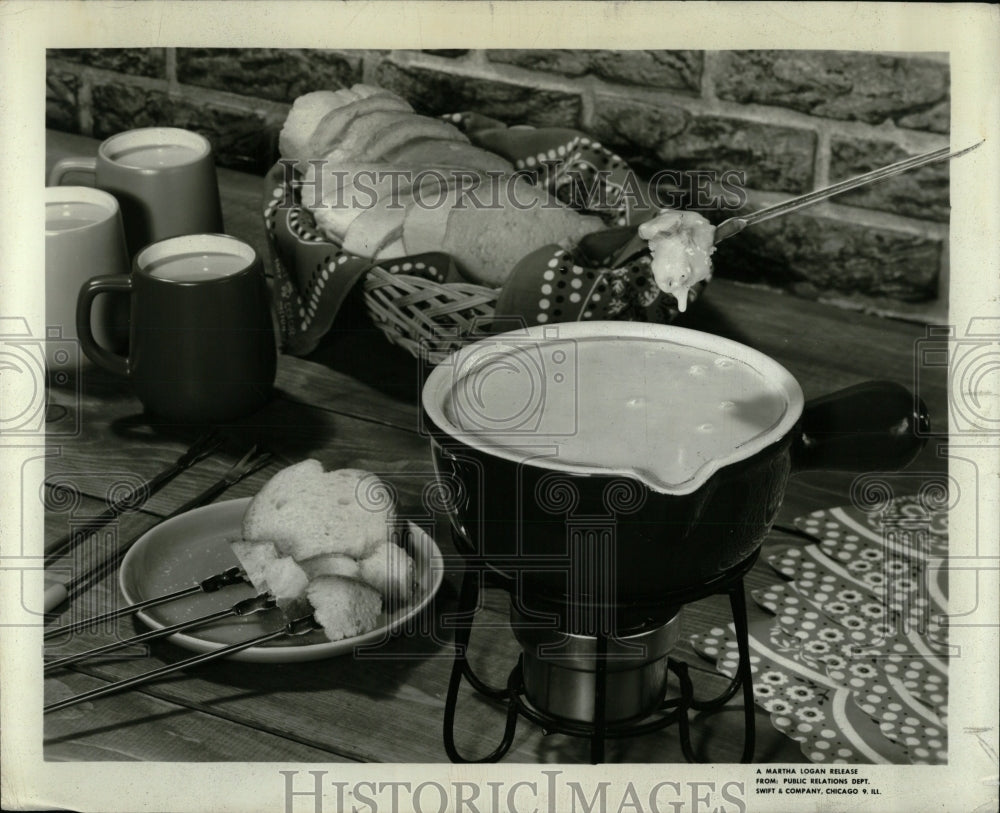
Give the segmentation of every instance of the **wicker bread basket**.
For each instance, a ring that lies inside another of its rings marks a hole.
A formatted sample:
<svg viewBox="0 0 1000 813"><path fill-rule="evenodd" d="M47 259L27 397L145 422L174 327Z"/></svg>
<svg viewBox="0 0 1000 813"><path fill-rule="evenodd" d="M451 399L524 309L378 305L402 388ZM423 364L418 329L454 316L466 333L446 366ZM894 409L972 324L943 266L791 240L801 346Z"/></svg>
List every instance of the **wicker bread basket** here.
<svg viewBox="0 0 1000 813"><path fill-rule="evenodd" d="M278 163L267 176L264 216L272 255L273 288L285 352L301 355L311 352L329 329L350 288L362 283L364 303L371 317L390 342L431 363L437 363L500 316L505 326L591 319L619 319L661 322L673 321L678 312L674 298L659 292L653 284L645 244L635 238L634 221L626 208L599 212L609 229L589 236L573 247L548 246L523 257L500 290L466 281L448 254L432 253L375 263L369 259L350 255L318 230L309 211L299 204L298 178L289 178L287 166ZM533 130L543 154L560 155L560 166L613 167L616 174L629 171L622 160L583 135L564 130ZM556 172L541 180L556 194L567 176ZM580 291L564 296L552 288L562 288L566 279ZM505 155L519 168L526 164L509 152ZM497 149L498 139L493 128L490 148ZM690 300L696 299L704 283L691 291ZM515 128L521 142L528 128ZM476 144L476 132L465 130ZM473 116L464 121L483 121Z"/></svg>

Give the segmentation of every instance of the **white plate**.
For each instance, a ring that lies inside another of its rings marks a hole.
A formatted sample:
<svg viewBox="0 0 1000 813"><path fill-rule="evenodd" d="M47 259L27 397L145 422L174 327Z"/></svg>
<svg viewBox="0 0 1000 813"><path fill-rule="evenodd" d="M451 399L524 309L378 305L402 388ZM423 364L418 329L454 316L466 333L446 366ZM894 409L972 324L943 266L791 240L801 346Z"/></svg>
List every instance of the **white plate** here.
<svg viewBox="0 0 1000 813"><path fill-rule="evenodd" d="M118 579L127 602L131 604L184 589L240 563L228 544L241 536L242 518L251 498L213 503L164 522L144 534L124 556ZM282 639L252 647L230 656L231 660L284 663L316 660L350 653L358 646L374 646L400 629L427 606L441 585L444 568L441 553L433 539L411 522L402 542L416 563L419 589L414 601L389 615L381 614L377 628L358 636L331 643L321 631ZM230 618L170 636L171 643L198 652L210 652L279 628L286 624L283 615L276 610L244 618ZM242 583L211 593L200 593L138 612L138 617L154 630L230 607L240 600L256 595L252 587Z"/></svg>

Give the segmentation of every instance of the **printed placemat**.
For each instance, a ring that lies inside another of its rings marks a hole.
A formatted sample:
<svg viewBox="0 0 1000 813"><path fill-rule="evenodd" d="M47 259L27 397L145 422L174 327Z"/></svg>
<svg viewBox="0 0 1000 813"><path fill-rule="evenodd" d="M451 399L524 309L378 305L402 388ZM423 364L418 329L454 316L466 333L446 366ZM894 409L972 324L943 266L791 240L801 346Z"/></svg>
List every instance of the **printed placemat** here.
<svg viewBox="0 0 1000 813"><path fill-rule="evenodd" d="M794 521L797 528L813 537L816 542L769 547L764 560L786 580L751 592L755 602L774 617L750 624L751 667L756 703L768 712L775 728L800 743L802 753L813 762L945 764L947 759L948 662L947 593L947 513L941 505L927 505L917 497L903 497L876 511L851 506L819 511ZM732 625L690 637L694 648L726 676L735 676L739 660Z"/></svg>

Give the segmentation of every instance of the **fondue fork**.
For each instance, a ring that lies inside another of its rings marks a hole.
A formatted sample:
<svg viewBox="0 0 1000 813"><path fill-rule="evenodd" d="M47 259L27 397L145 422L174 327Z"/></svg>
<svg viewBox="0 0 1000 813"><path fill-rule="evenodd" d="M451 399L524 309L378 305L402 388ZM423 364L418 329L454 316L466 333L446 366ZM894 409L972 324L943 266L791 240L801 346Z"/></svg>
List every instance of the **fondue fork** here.
<svg viewBox="0 0 1000 813"><path fill-rule="evenodd" d="M148 480L131 489L99 515L86 522L83 526L72 529L61 537L43 546L47 563L63 555L72 547L91 534L99 530L127 510L138 508L163 487L184 471L215 453L224 442L217 429L213 429L200 437L171 465Z"/></svg>
<svg viewBox="0 0 1000 813"><path fill-rule="evenodd" d="M193 509L208 504L230 487L256 472L270 462L271 454L267 452L255 456L257 449L256 444L218 480L202 492L125 543L119 546L92 568L71 578L67 583L53 585L45 590L44 601L44 612L48 613L68 598L82 586L106 575L126 552L146 533L153 527Z"/></svg>
<svg viewBox="0 0 1000 813"><path fill-rule="evenodd" d="M246 582L246 575L242 568L234 566L223 572L210 577L192 586L168 594L138 602L106 613L47 630L43 633L45 640L91 627L135 613L142 609L160 605L200 592L210 593L231 585Z"/></svg>
<svg viewBox="0 0 1000 813"><path fill-rule="evenodd" d="M129 678L62 700L49 704L43 708L43 713L54 711L85 701L94 699L140 685L179 670L228 656L251 647L284 637L300 636L321 628L311 614L293 619L282 628L247 640L205 653Z"/></svg>
<svg viewBox="0 0 1000 813"><path fill-rule="evenodd" d="M99 655L115 651L149 641L169 636L182 631L199 627L214 621L230 617L245 617L271 609L276 606L273 598L265 593L236 603L231 607L189 620L146 632L85 651L44 663L44 673Z"/></svg>
<svg viewBox="0 0 1000 813"><path fill-rule="evenodd" d="M715 228L714 239L715 244L739 233L751 225L807 207L844 192L923 166L959 157L979 147L984 141L949 154L950 147L943 147L933 151L906 159L823 188L756 211L746 215L735 216L724 221Z"/></svg>

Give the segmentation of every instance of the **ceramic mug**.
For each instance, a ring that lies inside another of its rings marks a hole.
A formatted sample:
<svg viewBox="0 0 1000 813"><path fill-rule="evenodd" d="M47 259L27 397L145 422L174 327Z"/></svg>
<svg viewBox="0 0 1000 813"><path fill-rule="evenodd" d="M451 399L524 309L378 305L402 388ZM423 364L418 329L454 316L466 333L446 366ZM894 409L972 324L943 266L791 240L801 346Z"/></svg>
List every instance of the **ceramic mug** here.
<svg viewBox="0 0 1000 813"><path fill-rule="evenodd" d="M215 423L236 419L258 410L270 397L276 373L276 346L268 292L261 261L252 247L237 239L223 234L198 234L170 238L144 247L134 258L130 277L104 276L92 279L81 287L77 309L77 326L83 352L97 365L128 378L137 396L150 414L181 423ZM96 298L106 292L128 292L131 306L128 356L121 356L99 345L89 328L91 309Z"/></svg>
<svg viewBox="0 0 1000 813"><path fill-rule="evenodd" d="M77 337L76 309L79 290L84 282L98 273L115 275L121 278L129 273L130 268L120 211L116 199L106 192L94 188L69 186L45 189L45 309L47 336L74 341ZM119 295L100 298L91 312L90 329L103 346L124 349L128 331L128 315L127 300ZM58 355L47 353L48 369L65 369L76 363L63 352Z"/></svg>
<svg viewBox="0 0 1000 813"><path fill-rule="evenodd" d="M211 142L199 134L179 128L154 127L127 131L110 137L100 144L96 157L71 157L58 160L50 173L48 186L58 186L71 171L94 175L96 186L115 195L120 204L130 257L148 243L179 235L223 232L221 206Z"/></svg>

